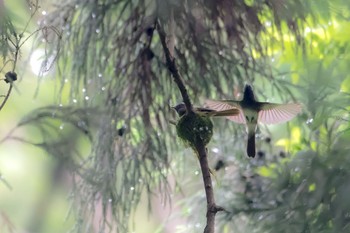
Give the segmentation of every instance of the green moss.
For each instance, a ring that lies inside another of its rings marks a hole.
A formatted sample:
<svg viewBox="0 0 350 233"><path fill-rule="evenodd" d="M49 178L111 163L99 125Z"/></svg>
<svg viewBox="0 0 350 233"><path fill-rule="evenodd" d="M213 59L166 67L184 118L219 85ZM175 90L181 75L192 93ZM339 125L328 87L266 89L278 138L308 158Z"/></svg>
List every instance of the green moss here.
<svg viewBox="0 0 350 233"><path fill-rule="evenodd" d="M176 126L178 136L185 141L185 143L192 147L193 148L195 148L197 144L201 141L202 141L204 145L207 145L210 141L212 137L213 133L213 125L211 119L208 117L199 116L198 114L185 114L185 115L181 117Z"/></svg>

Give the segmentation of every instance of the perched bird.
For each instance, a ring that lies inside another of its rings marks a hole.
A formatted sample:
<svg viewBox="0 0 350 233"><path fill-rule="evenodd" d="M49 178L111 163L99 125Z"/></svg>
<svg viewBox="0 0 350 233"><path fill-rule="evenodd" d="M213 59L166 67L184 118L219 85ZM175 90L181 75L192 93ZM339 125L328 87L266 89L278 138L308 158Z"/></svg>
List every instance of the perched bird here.
<svg viewBox="0 0 350 233"><path fill-rule="evenodd" d="M223 116L225 117L236 116L241 113L240 112L238 108L233 106L231 108L227 108L221 111L220 110L218 111L213 109L200 107L194 107L194 111L198 114L202 116L214 117L215 116ZM180 117L184 115L187 112L186 107L184 103L180 103L174 107L172 107L177 113Z"/></svg>
<svg viewBox="0 0 350 233"><path fill-rule="evenodd" d="M231 100L218 100L220 101L208 100L206 102L206 106L219 112L234 108L239 108L240 114L231 116L227 116L227 119L231 120L237 123L246 124L247 131L248 135L247 150L247 155L250 157L255 157L256 152L255 149L255 133L258 123L271 124L275 124L285 122L291 119L301 112L301 105L296 103L279 104L266 102L258 102L255 98L251 85L245 85L243 99L239 101Z"/></svg>

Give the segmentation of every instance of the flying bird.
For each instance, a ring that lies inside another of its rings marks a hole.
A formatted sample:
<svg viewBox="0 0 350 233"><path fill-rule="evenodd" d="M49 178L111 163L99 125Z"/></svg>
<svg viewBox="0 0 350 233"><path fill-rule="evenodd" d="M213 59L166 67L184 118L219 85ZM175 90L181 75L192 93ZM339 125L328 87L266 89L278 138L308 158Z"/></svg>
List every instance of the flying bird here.
<svg viewBox="0 0 350 233"><path fill-rule="evenodd" d="M256 153L255 146L255 133L258 123L269 124L275 124L285 122L290 120L296 116L297 114L301 112L301 105L297 103L293 103L281 104L265 102L258 102L255 98L253 90L250 85L245 85L243 99L239 101L235 100L207 100L206 105L208 108L213 109L219 112L222 111L226 111L229 109L235 108L239 109L239 114L230 116L226 116L226 118L237 123L244 124L246 125L248 135L247 150L247 155L254 158Z"/></svg>

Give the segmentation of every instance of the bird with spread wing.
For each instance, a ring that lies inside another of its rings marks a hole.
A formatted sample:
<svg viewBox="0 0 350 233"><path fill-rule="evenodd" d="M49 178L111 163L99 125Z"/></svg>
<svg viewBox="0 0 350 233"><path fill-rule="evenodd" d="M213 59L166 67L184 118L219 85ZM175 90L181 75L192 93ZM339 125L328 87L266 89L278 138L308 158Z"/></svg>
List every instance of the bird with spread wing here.
<svg viewBox="0 0 350 233"><path fill-rule="evenodd" d="M226 111L235 108L239 109L240 113L236 115L226 116L226 118L237 123L244 124L246 125L248 135L247 150L247 155L250 157L255 157L256 152L255 149L255 133L258 123L269 124L275 124L285 122L290 120L294 117L301 112L301 105L297 103L293 103L281 104L265 102L258 102L255 98L252 87L249 85L245 85L243 99L239 101L235 100L207 100L205 104L208 108L213 109L217 111Z"/></svg>

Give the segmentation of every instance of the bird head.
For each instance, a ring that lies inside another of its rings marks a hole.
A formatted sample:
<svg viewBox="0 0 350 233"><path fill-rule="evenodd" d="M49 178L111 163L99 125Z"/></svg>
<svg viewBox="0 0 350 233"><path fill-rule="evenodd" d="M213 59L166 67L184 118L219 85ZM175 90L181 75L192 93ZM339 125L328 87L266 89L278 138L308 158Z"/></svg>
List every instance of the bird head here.
<svg viewBox="0 0 350 233"><path fill-rule="evenodd" d="M186 111L186 107L184 103L180 103L180 104L175 105L177 106L172 107L177 113L180 117L184 115L185 114L187 110Z"/></svg>
<svg viewBox="0 0 350 233"><path fill-rule="evenodd" d="M255 100L255 98L252 87L250 86L252 85L246 84L244 89L244 93L243 100Z"/></svg>

